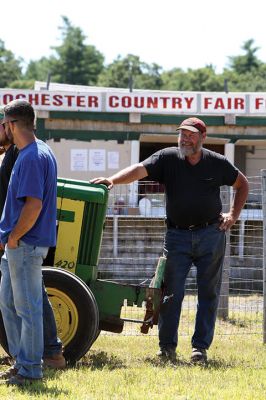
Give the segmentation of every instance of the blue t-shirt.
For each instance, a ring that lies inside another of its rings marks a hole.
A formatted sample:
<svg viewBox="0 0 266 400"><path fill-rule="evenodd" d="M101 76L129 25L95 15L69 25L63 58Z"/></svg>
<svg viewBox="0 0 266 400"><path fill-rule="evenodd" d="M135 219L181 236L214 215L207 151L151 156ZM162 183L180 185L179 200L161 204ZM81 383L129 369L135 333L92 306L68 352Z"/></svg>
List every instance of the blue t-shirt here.
<svg viewBox="0 0 266 400"><path fill-rule="evenodd" d="M12 172L8 188L6 200L0 223L0 238L2 243L7 243L9 235L17 223L27 196L42 200L42 209L37 220L32 228L21 238L25 243L36 246L46 247L55 246L56 242L56 206L57 184L57 169L56 160L50 148L42 141L38 139L20 150Z"/></svg>

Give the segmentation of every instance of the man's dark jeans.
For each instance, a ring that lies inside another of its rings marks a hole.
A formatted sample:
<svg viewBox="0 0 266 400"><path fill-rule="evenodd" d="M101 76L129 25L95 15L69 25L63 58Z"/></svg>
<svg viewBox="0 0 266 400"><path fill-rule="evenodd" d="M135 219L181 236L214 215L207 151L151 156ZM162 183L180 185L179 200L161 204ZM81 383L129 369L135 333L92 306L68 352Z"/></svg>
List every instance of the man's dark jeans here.
<svg viewBox="0 0 266 400"><path fill-rule="evenodd" d="M165 288L163 303L161 307L159 318L159 344L161 348L175 348L177 345L178 337L177 333L184 294L185 281L192 264L196 265L197 271L198 301L195 328L194 334L192 338L192 346L201 348L208 349L212 342L213 338L222 277L222 271L225 249L225 232L219 230L219 222L206 227L192 231L183 229L169 228L167 231L165 241L165 253L167 258L164 282Z"/></svg>
<svg viewBox="0 0 266 400"><path fill-rule="evenodd" d="M43 281L42 285L43 299L43 324L44 346L44 352L43 357L50 357L56 354L61 353L62 349L62 343L57 334L57 330L56 323L53 310L50 302L48 296L46 289Z"/></svg>

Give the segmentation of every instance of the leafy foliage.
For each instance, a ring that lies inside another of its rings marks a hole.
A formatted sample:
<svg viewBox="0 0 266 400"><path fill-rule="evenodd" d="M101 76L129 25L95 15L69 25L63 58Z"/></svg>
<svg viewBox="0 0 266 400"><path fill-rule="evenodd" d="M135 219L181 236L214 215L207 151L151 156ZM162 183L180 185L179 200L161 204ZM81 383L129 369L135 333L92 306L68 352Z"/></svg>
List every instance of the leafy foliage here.
<svg viewBox="0 0 266 400"><path fill-rule="evenodd" d="M103 68L104 57L94 46L85 44L86 37L80 28L73 26L67 17L62 17L63 21L63 26L59 27L62 43L58 46L52 47L54 53L50 58L44 57L39 60L30 62L26 71L25 76L26 79L31 79L45 81L47 80L48 74L51 74L52 80L59 83L86 85L95 85L99 75Z"/></svg>
<svg viewBox="0 0 266 400"><path fill-rule="evenodd" d="M257 52L259 48L257 47L253 47L254 43L254 39L250 39L246 41L245 41L242 47L242 48L245 52L245 54L244 55L234 56L229 57L231 69L236 72L236 73L241 75L246 73L255 71L260 67L261 63L261 61L257 58L256 53Z"/></svg>
<svg viewBox="0 0 266 400"><path fill-rule="evenodd" d="M10 86L11 82L15 80L22 78L21 65L22 60L20 59L16 59L14 55L11 51L6 49L5 46L4 42L0 39L0 87L6 87Z"/></svg>
<svg viewBox="0 0 266 400"><path fill-rule="evenodd" d="M221 73L216 73L214 65L207 65L201 68L184 70L178 67L165 71L156 63L148 64L135 55L129 54L124 57L119 55L112 63L104 66L104 56L92 45L86 44L86 37L80 28L73 26L68 18L63 15L62 19L63 23L59 29L61 33L61 45L52 47L53 53L50 57L43 57L38 60L30 60L26 72L22 72L22 59L16 59L13 53L5 48L4 42L0 39L0 87L27 88L34 88L34 80L46 81L49 75L52 81L61 83L81 85L93 85L118 88L161 90L184 91L222 91L226 90L233 91L266 91L266 65L257 56L258 47L255 46L254 39L246 40L241 47L243 54L229 57L229 66Z"/></svg>
<svg viewBox="0 0 266 400"><path fill-rule="evenodd" d="M103 56L94 46L85 44L85 36L80 28L72 26L68 18L63 16L63 25L60 29L62 33L62 44L59 46L53 47L56 53L56 58L52 64L53 75L57 76L57 82L72 84L88 85L92 85L96 84L99 73L102 71L104 58Z"/></svg>
<svg viewBox="0 0 266 400"><path fill-rule="evenodd" d="M187 91L185 90L200 91L222 91L224 86L224 78L220 75L216 75L213 66L206 66L206 67L194 70L190 69L186 72L180 69L175 69L168 72L163 73L162 78L164 83L163 85L163 89L170 90Z"/></svg>
<svg viewBox="0 0 266 400"><path fill-rule="evenodd" d="M49 58L43 57L36 61L31 60L27 68L25 75L25 79L27 80L31 80L46 81L50 72L51 74L53 70L55 70L56 59L53 56Z"/></svg>
<svg viewBox="0 0 266 400"><path fill-rule="evenodd" d="M145 62L141 61L139 57L134 55L129 54L123 58L119 55L116 60L105 68L103 72L99 75L98 84L99 86L116 87L126 88L147 89L159 89L162 85L162 80L160 75L160 71L161 67L156 64L149 65Z"/></svg>

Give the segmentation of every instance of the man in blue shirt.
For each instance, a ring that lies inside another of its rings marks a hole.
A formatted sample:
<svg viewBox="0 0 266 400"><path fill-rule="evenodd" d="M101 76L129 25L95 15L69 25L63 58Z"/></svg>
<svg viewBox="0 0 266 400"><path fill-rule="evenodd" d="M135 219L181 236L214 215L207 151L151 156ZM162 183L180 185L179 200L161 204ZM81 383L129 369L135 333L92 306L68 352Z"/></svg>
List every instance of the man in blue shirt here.
<svg viewBox="0 0 266 400"><path fill-rule="evenodd" d="M8 384L23 385L42 378L43 330L42 274L41 266L50 246L55 246L56 240L56 184L57 170L56 161L50 148L43 142L37 139L34 134L34 111L30 103L24 100L14 100L4 107L4 119L2 123L5 129L8 139L18 147L19 155L12 171L5 204L0 224L0 239L5 248L1 263L2 276L0 294L0 305L7 336L9 350L15 361L12 376L6 381Z"/></svg>
<svg viewBox="0 0 266 400"><path fill-rule="evenodd" d="M52 307L47 294L44 284L43 285L43 322L44 344L43 365L49 367L62 369L67 365L62 353L62 342L57 336L57 331L55 319ZM19 153L18 148L8 140L4 127L0 123L0 146L3 147L5 154L0 167L0 217L3 211L7 194L8 185L10 180L12 170ZM7 379L8 376L14 372L14 368L12 368L7 371L0 373L0 379ZM1 258L4 252L0 249ZM3 118L3 114L0 114L1 122ZM4 340L4 334L1 339Z"/></svg>

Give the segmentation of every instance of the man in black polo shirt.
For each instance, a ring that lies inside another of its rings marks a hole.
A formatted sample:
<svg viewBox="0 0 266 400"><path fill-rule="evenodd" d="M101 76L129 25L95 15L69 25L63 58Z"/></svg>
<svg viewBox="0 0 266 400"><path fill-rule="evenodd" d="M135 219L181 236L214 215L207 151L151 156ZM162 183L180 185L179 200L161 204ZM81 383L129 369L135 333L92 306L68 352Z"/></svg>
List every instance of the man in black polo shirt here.
<svg viewBox="0 0 266 400"><path fill-rule="evenodd" d="M160 349L158 356L174 360L178 338L177 333L184 294L185 281L192 264L197 268L198 302L195 329L192 339L192 350L191 361L196 362L207 362L207 350L212 343L219 297L225 248L225 233L237 220L248 194L248 182L244 175L223 156L203 148L203 143L206 138L206 124L201 120L195 117L184 120L177 129L180 133L178 141L179 147L166 148L157 152L141 163L133 165L122 170L109 178L94 178L91 183L104 183L110 188L116 184L129 183L145 177L165 185L167 226L164 249L167 258L164 279L165 295L168 300L161 305L159 320L159 343ZM224 185L232 186L235 190L235 195L230 211L222 214L222 206L220 198L220 188Z"/></svg>

